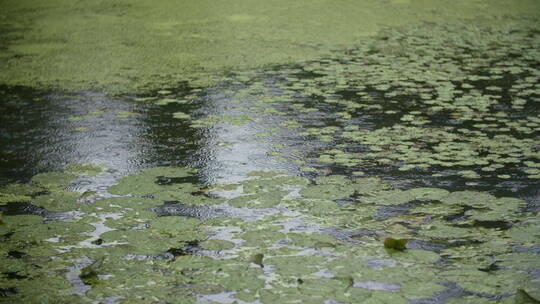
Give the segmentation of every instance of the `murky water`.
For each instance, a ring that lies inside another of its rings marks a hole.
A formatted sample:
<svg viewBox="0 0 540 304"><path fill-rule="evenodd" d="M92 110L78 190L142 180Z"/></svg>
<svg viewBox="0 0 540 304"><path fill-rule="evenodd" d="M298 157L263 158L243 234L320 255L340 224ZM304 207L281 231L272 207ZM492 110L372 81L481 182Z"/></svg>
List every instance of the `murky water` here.
<svg viewBox="0 0 540 304"><path fill-rule="evenodd" d="M439 34L415 28L408 32L390 31L364 45L338 50L319 60L234 74L215 86L169 88L143 96L109 96L96 92L49 92L20 87L0 87L0 170L2 257L1 301L75 301L103 303L279 303L513 303L535 303L540 284L538 273L538 211L540 207L540 130L538 33L530 28L514 32L479 30L485 37L478 39L477 33L461 34L461 28L443 28ZM51 277L52 286L31 289L45 277ZM406 242L402 246L390 245L394 239Z"/></svg>
<svg viewBox="0 0 540 304"><path fill-rule="evenodd" d="M290 69L286 67L281 75L274 71L255 73L253 79L245 83L234 82L203 89L182 88L150 99L181 100L187 96L191 101L187 104L170 103L165 105L156 105L152 102L135 102L128 96L111 98L99 93L85 92L62 94L50 92L35 92L29 89L2 87L2 129L2 184L17 182L28 182L33 175L42 172L57 171L72 163L91 163L105 166L110 176L101 175L99 181L81 182L80 189L105 188L115 183L116 178L141 169L159 166L193 166L199 169L199 183L231 183L243 179L246 173L259 170L288 170L291 174L308 176L329 173L350 175L362 170L362 175L377 176L403 183L403 187L422 186L441 187L452 191L467 190L487 191L500 196L509 195L524 199L534 208L540 204L540 194L537 180L516 175L510 180L492 177L474 181L457 177L455 173L469 166L435 167L428 171L400 171L397 165L368 165L359 163L354 166L332 162L328 164L311 161L336 146L351 154L369 154L369 148L336 136L321 141L302 134L306 129L331 128L338 130L353 126L368 130L376 130L400 123L400 112L425 111L425 107L414 105L408 106L408 100L420 97L411 94L395 96L391 104L384 97L384 92L369 88L361 93L373 96L371 103L384 105L374 111L357 111L345 121L336 120L336 114L346 107L326 103L315 97L305 97L300 92L293 94L301 105L280 102L267 104L280 115L263 115L256 109L262 106L260 100L284 98L283 87L292 86L298 81L316 81L323 76L304 71L301 67ZM508 91L518 77L508 75L506 80L483 81L475 85L474 90L483 90L490 85L501 84L501 110L510 112L513 119L518 120L538 113L538 106L533 104L518 110L505 106L509 101ZM239 117L245 121L238 124L221 123L193 129L189 121L172 118L175 112L189 113L193 117ZM471 124L455 121L450 116L437 114L432 120L436 128L474 128ZM361 99L351 87L334 93L331 97L347 103L362 103ZM264 88L263 93L251 92L238 97L236 93L251 89L250 81ZM498 175L515 173L516 166L497 170ZM308 163L316 169L314 175L299 169ZM272 153L283 155L288 161L273 161ZM526 134L513 133L536 140L538 131ZM293 120L299 125L291 129L282 123ZM487 134L494 136L500 133L494 130ZM385 111L396 112L380 116ZM433 173L443 173L440 177Z"/></svg>

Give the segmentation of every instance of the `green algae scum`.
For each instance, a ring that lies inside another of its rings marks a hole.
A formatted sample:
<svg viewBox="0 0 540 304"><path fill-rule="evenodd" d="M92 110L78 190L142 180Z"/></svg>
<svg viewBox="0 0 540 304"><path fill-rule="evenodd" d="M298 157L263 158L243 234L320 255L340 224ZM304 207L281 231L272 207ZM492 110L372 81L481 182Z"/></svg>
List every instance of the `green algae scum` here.
<svg viewBox="0 0 540 304"><path fill-rule="evenodd" d="M304 303L513 304L540 303L540 3L536 1L425 1L421 0L355 1L187 1L6 1L0 5L0 303L212 303L233 304Z"/></svg>

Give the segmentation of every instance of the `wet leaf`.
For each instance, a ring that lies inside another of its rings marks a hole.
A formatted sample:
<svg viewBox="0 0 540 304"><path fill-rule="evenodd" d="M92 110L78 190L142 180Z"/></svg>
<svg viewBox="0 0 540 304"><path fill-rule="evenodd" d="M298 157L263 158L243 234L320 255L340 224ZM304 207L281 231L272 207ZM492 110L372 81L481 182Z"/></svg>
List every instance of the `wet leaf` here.
<svg viewBox="0 0 540 304"><path fill-rule="evenodd" d="M530 295L523 289L518 289L515 296L515 303L518 304L539 304L540 302L540 300L534 298Z"/></svg>
<svg viewBox="0 0 540 304"><path fill-rule="evenodd" d="M258 253L249 258L249 262L253 263L260 266L262 268L264 268L263 261L264 255L260 253Z"/></svg>
<svg viewBox="0 0 540 304"><path fill-rule="evenodd" d="M406 247L408 240L406 239L399 239L389 238L385 238L384 241L384 247L387 249L393 249L399 251L403 251L407 248Z"/></svg>
<svg viewBox="0 0 540 304"><path fill-rule="evenodd" d="M89 265L81 269L80 275L79 276L80 278L85 284L90 285L95 285L99 284L100 280L98 277L98 274L103 263L105 259L104 257L103 257L96 260Z"/></svg>

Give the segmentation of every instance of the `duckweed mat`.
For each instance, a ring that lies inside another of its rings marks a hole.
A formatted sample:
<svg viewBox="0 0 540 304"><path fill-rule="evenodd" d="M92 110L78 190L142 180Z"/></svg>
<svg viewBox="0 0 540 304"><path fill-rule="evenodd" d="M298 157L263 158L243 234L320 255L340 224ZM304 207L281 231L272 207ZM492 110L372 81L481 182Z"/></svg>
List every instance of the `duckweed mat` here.
<svg viewBox="0 0 540 304"><path fill-rule="evenodd" d="M528 24L531 17L538 17L539 5L536 0L507 1L503 0L474 0L466 1L436 0L340 1L336 3L323 0L298 0L293 3L286 0L253 1L249 0L185 0L179 1L155 0L150 3L143 0L123 0L73 3L69 0L38 2L31 0L4 0L0 13L0 83L14 86L21 85L42 89L77 90L97 90L117 94L161 89L165 85L172 87L187 81L205 86L218 83L226 71L236 71L317 58L335 45L348 45L365 37L375 35L383 26L408 26L425 22L443 23L470 22L498 25L502 22L523 23Z"/></svg>
<svg viewBox="0 0 540 304"><path fill-rule="evenodd" d="M540 149L539 32L533 26L441 26L433 25L386 31L360 44L334 50L320 59L229 75L225 81L210 87L165 88L151 94L115 97L115 105L96 108L74 105L112 102L106 96L87 92L67 94L27 93L45 109L73 105L45 126L60 138L53 146L22 131L28 124L15 115L25 103L16 89L5 87L2 94L10 134L17 131L23 144L35 144L43 154L70 151L70 160L53 163L19 153L21 142L13 141L2 148L2 167L14 175L6 176L0 189L0 264L0 302L13 303L538 303L540 296L540 228L538 216L540 205ZM101 137L118 139L112 151L99 144ZM25 156L48 171L24 168ZM18 159L16 166L3 160Z"/></svg>

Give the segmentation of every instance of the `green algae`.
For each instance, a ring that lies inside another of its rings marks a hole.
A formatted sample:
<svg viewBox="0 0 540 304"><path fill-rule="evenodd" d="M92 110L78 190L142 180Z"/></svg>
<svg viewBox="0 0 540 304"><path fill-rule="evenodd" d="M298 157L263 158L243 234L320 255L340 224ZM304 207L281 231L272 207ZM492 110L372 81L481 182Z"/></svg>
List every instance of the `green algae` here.
<svg viewBox="0 0 540 304"><path fill-rule="evenodd" d="M479 297L477 296L465 296L465 297L449 299L450 300L446 303L455 304L461 303L466 304L472 303L485 304L493 303L492 302L492 301L488 299Z"/></svg>
<svg viewBox="0 0 540 304"><path fill-rule="evenodd" d="M33 177L32 176L32 181L42 185L45 187L49 187L57 185L66 185L74 179L77 177L74 174L68 173L52 172L50 173L42 173L38 174Z"/></svg>
<svg viewBox="0 0 540 304"><path fill-rule="evenodd" d="M515 273L512 276L511 281L508 276L508 272L503 271L492 274L472 268L463 268L465 269L460 269L444 271L441 275L457 282L463 288L468 291L480 293L495 294L507 292L514 292L523 283L525 278ZM474 277L474 280L470 279Z"/></svg>
<svg viewBox="0 0 540 304"><path fill-rule="evenodd" d="M273 193L266 193L240 196L236 198L229 200L228 202L231 206L236 207L259 208L268 208L273 207L280 204L280 197L279 193L271 192ZM281 194L286 194L285 192Z"/></svg>
<svg viewBox="0 0 540 304"><path fill-rule="evenodd" d="M123 211L120 218L105 218L105 226L115 229L140 229L149 225L149 222L157 217L154 211L147 210L126 210L128 211Z"/></svg>
<svg viewBox="0 0 540 304"><path fill-rule="evenodd" d="M315 178L315 183L320 185L329 184L346 184L350 183L350 181L346 176L340 175L331 175L329 176L323 176Z"/></svg>
<svg viewBox="0 0 540 304"><path fill-rule="evenodd" d="M146 255L163 253L172 248L181 248L187 242L202 236L200 235L193 234L194 231L185 231L186 235L182 235L174 236L166 231L156 230L143 230L130 230L124 231L118 230L107 232L101 235L101 237L106 243L115 242L117 243L115 255L124 256L129 254Z"/></svg>
<svg viewBox="0 0 540 304"><path fill-rule="evenodd" d="M168 185L159 185L157 182L159 177L172 178L183 178L192 176L195 172L193 169L168 167L158 167L145 170L140 173L127 176L119 180L118 184L109 188L109 192L113 194L124 195L130 194L135 195L145 195L157 193L173 189L176 191L185 192L192 192L195 188L190 182Z"/></svg>
<svg viewBox="0 0 540 304"><path fill-rule="evenodd" d="M535 298L529 294L526 290L520 288L520 289L517 290L515 298L515 303L539 303L540 301Z"/></svg>
<svg viewBox="0 0 540 304"><path fill-rule="evenodd" d="M167 201L179 201L186 205L191 205L195 206L202 205L211 205L223 203L223 199L218 199L210 198L204 195L194 195L186 192L193 190L196 191L199 189L194 185L187 185L180 188L174 188L170 190L162 191L152 194L157 199Z"/></svg>
<svg viewBox="0 0 540 304"><path fill-rule="evenodd" d="M239 235L238 234L238 238L244 239L245 241L243 245L251 247L259 247L263 246L265 247L269 247L274 244L286 237L286 233L279 232L279 227L273 227L271 228L262 228L249 230Z"/></svg>
<svg viewBox="0 0 540 304"><path fill-rule="evenodd" d="M68 116L68 120L72 122L77 122L85 120L85 119L89 117L85 116L70 116L69 118Z"/></svg>
<svg viewBox="0 0 540 304"><path fill-rule="evenodd" d="M280 257L270 257L265 259L265 265L271 265L277 268L276 272L280 275L285 276L290 276L294 275L301 276L308 275L318 271L325 260L323 257L317 256L282 256Z"/></svg>
<svg viewBox="0 0 540 304"><path fill-rule="evenodd" d="M125 209L132 209L138 211L142 211L150 208L160 204L161 201L154 199L150 198L130 197L113 197L115 198L110 198L99 200L91 204L87 205L89 212L98 208L96 207L101 207L104 212L109 210L114 211L117 208L121 207ZM116 208L114 209L106 209L111 207Z"/></svg>
<svg viewBox="0 0 540 304"><path fill-rule="evenodd" d="M512 239L518 242L529 244L537 244L540 240L540 228L538 227L538 223L525 223L521 225L517 225L506 231L506 235Z"/></svg>
<svg viewBox="0 0 540 304"><path fill-rule="evenodd" d="M116 117L121 118L128 118L137 114L132 112L126 111L118 111L120 112L116 113Z"/></svg>
<svg viewBox="0 0 540 304"><path fill-rule="evenodd" d="M262 193L276 193L278 197L280 195L277 193L283 193L285 187L304 186L310 182L306 179L301 177L293 176L277 176L270 178L266 178L253 179L247 180L241 183L244 193L255 193L253 194ZM278 175L280 172L273 172L265 174L269 177L274 174Z"/></svg>
<svg viewBox="0 0 540 304"><path fill-rule="evenodd" d="M74 131L79 132L83 132L88 131L88 128L86 127L77 127L73 128Z"/></svg>
<svg viewBox="0 0 540 304"><path fill-rule="evenodd" d="M66 172L67 172L80 175L95 176L102 172L104 170L101 166L93 164L83 164L75 163L69 165L65 168Z"/></svg>
<svg viewBox="0 0 540 304"><path fill-rule="evenodd" d="M205 241L200 244L203 249L216 251L225 250L229 250L233 248L234 248L234 243L224 240L208 240L206 241Z"/></svg>
<svg viewBox="0 0 540 304"><path fill-rule="evenodd" d="M338 206L334 201L323 199L295 199L293 200L287 200L286 202L287 206L291 209L305 212L311 214L315 216L321 216L327 214L331 214L335 213L340 212L340 208Z"/></svg>
<svg viewBox="0 0 540 304"><path fill-rule="evenodd" d="M436 200L440 199L448 194L449 192L443 189L431 188L418 188L404 191L396 190L383 192L379 195L374 196L370 197L362 197L360 200L365 203L381 205L397 205L406 203L415 200Z"/></svg>
<svg viewBox="0 0 540 304"><path fill-rule="evenodd" d="M527 135L532 131L522 126L528 124L534 127L534 114L520 112L518 122L511 121L501 109L505 109L505 96L494 96L491 89L498 86L488 86L484 89L467 83L487 79L474 73L488 69L497 70L489 63L506 59L511 50L491 50L492 43L521 44L521 48L531 52L536 41L525 33L530 30L523 27L523 34L510 39L502 32L492 32L481 41L475 33L468 37L462 37L463 32L460 27L446 26L438 29L415 28L409 31L389 30L381 40L375 40L371 46L360 46L341 53L334 53L322 60L328 66L322 67L319 60L300 64L302 70L319 73L314 79L305 80L298 77L286 77L280 87L298 86L311 94L316 88L318 98L325 102L345 107L346 111L331 113L342 117L343 126L299 129L299 135L316 137L319 141L342 139L352 141L369 147L372 152L361 155L334 148L321 152L316 161L322 163L367 167L384 166L395 166L401 171L427 171L442 167L460 167L456 171L444 174L457 174L470 179L495 175L503 179L513 178L515 174L506 174L507 170L520 163L535 164L536 147ZM384 109L386 125L375 129L361 129L349 123L359 109L365 109L373 115L379 115L379 111ZM432 71L418 63L418 53L431 55L425 58L428 66L437 66L440 55L436 52L441 49L445 50L444 55L451 61L445 65L449 70ZM357 96L376 95L384 91L384 96L401 98L387 103L383 98L355 99L335 88L353 91ZM479 58L480 51L470 54L462 48L468 44L474 49L489 51L494 57L490 59ZM529 66L529 60L526 55L503 65ZM382 45L400 45L400 52L388 54ZM538 175L534 169L518 168L532 179ZM403 38L411 36L427 45L406 42ZM292 93L285 90L281 98L294 100ZM303 105L293 104L291 108L297 113L303 110ZM445 77L461 83L462 91L456 84L446 81ZM417 91L421 99L408 101ZM471 28L472 33L483 32L482 28ZM391 115L401 113L399 123ZM306 172L316 172L314 167L306 167ZM446 117L447 121L458 120L451 124L442 122ZM448 41L438 39L439 36L449 37ZM503 128L494 122L500 122L509 128ZM391 66L388 72L380 66ZM507 134L513 130L522 135ZM460 55L454 55L448 50L454 50Z"/></svg>
<svg viewBox="0 0 540 304"><path fill-rule="evenodd" d="M158 233L168 236L172 236L177 237L176 232L181 232L185 230L197 230L197 226L201 224L201 220L194 218L168 217L160 217L150 222L150 227Z"/></svg>
<svg viewBox="0 0 540 304"><path fill-rule="evenodd" d="M463 212L463 208L458 205L449 205L441 203L430 203L411 208L410 211L413 213L429 215L435 217L439 217L455 215L459 214Z"/></svg>
<svg viewBox="0 0 540 304"><path fill-rule="evenodd" d="M36 246L44 246L42 242L53 237L59 237L62 244L71 243L87 238L81 234L90 232L94 230L94 227L88 224L83 224L72 222L56 222L44 223L42 222L38 224L29 224L22 226L12 226L8 222L7 228L15 232L11 237L10 241L18 243L22 243L30 241L33 242L37 242ZM28 219L23 216L17 216L19 220L23 220L28 221Z"/></svg>
<svg viewBox="0 0 540 304"><path fill-rule="evenodd" d="M468 206L475 208L482 208L487 207L494 203L497 198L487 193L472 191L456 191L458 192L453 192L447 196L441 199L441 202L448 204L456 204Z"/></svg>
<svg viewBox="0 0 540 304"><path fill-rule="evenodd" d="M35 215L17 215L15 216L6 216L4 219L4 224L10 226L8 225L13 225L14 227L23 226L29 226L44 222L43 221L43 218L39 216ZM4 230L7 226L3 226Z"/></svg>
<svg viewBox="0 0 540 304"><path fill-rule="evenodd" d="M32 197L42 193L46 192L47 190L39 185L33 184L10 184L0 188L0 193L6 194L19 195L21 196Z"/></svg>
<svg viewBox="0 0 540 304"><path fill-rule="evenodd" d="M227 290L243 290L246 292L252 292L264 286L264 281L258 278L262 273L260 269L251 267L248 263L236 259L224 260L219 261L204 257L181 257L172 262L172 267L180 274L187 279L186 282L193 285L190 289L195 292L201 294L209 294L216 293Z"/></svg>
<svg viewBox="0 0 540 304"><path fill-rule="evenodd" d="M70 211L78 209L80 207L76 200L80 197L79 193L72 192L59 189L54 189L48 194L38 196L33 199L32 202L34 205L42 207L50 211Z"/></svg>
<svg viewBox="0 0 540 304"><path fill-rule="evenodd" d="M109 273L114 270L115 275L103 280L97 285L92 287L86 294L90 299L98 300L105 297L120 296L122 302L143 302L152 299L157 299L165 301L172 301L173 298L179 299L184 303L191 303L187 293L183 293L180 289L174 292L174 281L163 276L164 264L154 261L149 262L128 260L120 260L110 261L106 260L100 269L102 273ZM186 279L182 276L178 275L175 282L180 283ZM133 273L145 273L144 277L138 276L134 276ZM152 291L157 292L156 296L152 295Z"/></svg>
<svg viewBox="0 0 540 304"><path fill-rule="evenodd" d="M154 103L157 105L161 105L162 106L172 104L181 104L188 103L188 101L186 100L182 100L171 98L164 98ZM144 99L146 100L142 100L142 101L146 101L149 99Z"/></svg>
<svg viewBox="0 0 540 304"><path fill-rule="evenodd" d="M28 202L32 200L32 198L28 196L23 195L19 195L8 193L0 193L0 205L4 205L9 203L18 202Z"/></svg>
<svg viewBox="0 0 540 304"><path fill-rule="evenodd" d="M82 300L79 296L71 294L70 285L69 281L61 274L50 273L37 276L32 279L19 280L16 285L17 293L9 297L9 301L14 301L22 303L55 303L60 299L67 302L76 302ZM46 281L48 284L35 284L41 280Z"/></svg>
<svg viewBox="0 0 540 304"><path fill-rule="evenodd" d="M191 115L181 112L177 112L173 113L173 118L185 120L187 120L191 118Z"/></svg>
<svg viewBox="0 0 540 304"><path fill-rule="evenodd" d="M193 120L191 126L194 128L201 128L211 126L218 124L223 123L229 124L235 126L241 126L253 121L252 117L243 114L241 115L218 115L210 114L205 117ZM184 120L190 117L182 117Z"/></svg>
<svg viewBox="0 0 540 304"><path fill-rule="evenodd" d="M424 227L418 234L436 239L452 239L471 238L476 237L471 229L456 227L448 224L443 221L435 221Z"/></svg>
<svg viewBox="0 0 540 304"><path fill-rule="evenodd" d="M437 188L415 188L400 190L376 178L348 178L342 175L321 176L311 179L287 175L283 172L251 172L248 179L237 184L212 186L202 189L192 177L195 172L187 168L159 167L123 177L110 191L119 195L137 195L102 199L68 208L69 202L75 203L79 195L54 186L44 193L40 184L20 185L2 188L8 192L27 194L36 203L49 208L77 209L88 215L74 222L44 222L42 217L33 215L4 216L0 234L14 233L1 251L20 250L28 255L5 269L37 278L50 272L63 273L69 265L82 257L103 261L90 278L82 281L93 286L84 297L97 300L110 296L122 296L121 302L144 302L148 300L194 302L196 295L235 291L235 298L263 302L286 298L290 302L320 303L330 299L352 304L359 299L381 303L406 303L412 299L432 297L446 288L437 282L454 281L464 290L481 294L515 293L518 288L532 289L537 283L527 275L527 269L538 269L537 253L513 253L511 244L530 246L538 243L536 217L520 211L524 204L522 200L469 191L449 191ZM267 208L287 208L301 216L274 214L251 220L225 217L207 220L177 216L158 217L150 209L160 205L169 198L186 198L204 197L195 204L203 206L224 200L233 206L257 209L260 201L267 200ZM436 252L411 248L417 240L438 241L444 243L471 241L471 245L463 245ZM382 220L377 219L379 209L411 202L417 204L409 209L416 214L398 216ZM89 238L98 217L102 217L106 226L117 230L102 233L93 248L86 248L80 244ZM404 251L386 251L383 245L384 237L407 238L413 243ZM502 231L496 227L477 227L470 223L493 220L498 217L513 222L511 229ZM317 223L316 232L291 229L285 223L299 219L306 225ZM233 229L231 239L207 239L213 229ZM240 196L219 200L202 194L242 190ZM32 297L24 282L6 280L9 285L18 287L27 295L16 295L9 298ZM226 259L201 256L197 250L204 252L233 252ZM323 227L350 232L349 238L319 231ZM445 217L464 211L467 218L451 221ZM52 292L48 295L53 299L68 299L69 294ZM37 262L48 270L37 273L29 265ZM56 274L54 286L66 284L65 278ZM350 203L340 205L336 201L349 196ZM306 197L287 197L292 190ZM303 191L310 188L323 189L327 191ZM47 257L56 255L61 258L54 260ZM3 264L9 259L0 258Z"/></svg>
<svg viewBox="0 0 540 304"><path fill-rule="evenodd" d="M327 199L336 198L342 198L350 196L354 193L354 189L345 185L324 184L320 185L309 186L301 190L300 193L303 196L307 198Z"/></svg>
<svg viewBox="0 0 540 304"><path fill-rule="evenodd" d="M159 1L151 4L136 0L116 4L104 3L85 3L73 7L62 1L41 4L39 9L34 9L35 3L28 1L8 2L2 16L6 48L1 51L2 66L5 70L1 82L13 85L23 85L37 87L55 87L74 90L98 88L113 92L132 92L136 90L160 90L164 87L174 87L180 82L191 81L195 84L208 84L220 79L215 75L230 70L243 70L251 68L315 58L337 45L349 44L359 38L374 34L384 26L402 26L424 22L453 23L468 19L486 23L499 24L498 18L509 13L518 22L537 11L537 2L525 1L511 5L501 1L486 3L478 1L459 5L449 1L397 3L364 1L360 3L343 3L339 6L324 1L292 3L284 1L254 4L249 1L200 2L186 1L179 2ZM384 48L398 54L404 47Z"/></svg>
<svg viewBox="0 0 540 304"><path fill-rule="evenodd" d="M531 274L538 268L538 254L513 252L519 250L533 250L538 243L538 231L534 213L521 210L525 205L522 200L476 191L449 191L444 189L393 185L373 177L352 179L342 175L317 176L328 172L320 169L320 164L332 164L366 172L377 167L414 174L424 171L440 176L454 174L458 181L494 179L503 172L513 178L524 174L527 180L537 174L537 147L531 137L530 114L522 121L492 111L505 105L495 97L496 91L477 93L473 82L488 80L467 70L486 67L480 54L499 51L486 46L492 43L519 43L495 30L488 43L475 36L486 32L466 27L477 34L464 40L456 36L460 29L450 28L415 29L410 32L388 31L387 44L376 41L366 49L350 49L351 58L335 53L324 63L331 66L322 69L319 63L308 63L302 68L326 75L320 80L293 84L295 91L319 94L326 104L342 106L335 113L336 121L346 126L303 130L300 118L290 132L306 132L318 141L337 140L339 136L370 150L363 155L333 144L306 167L316 178L286 176L286 172L256 172L247 175L253 180L217 187L234 191L241 186L242 196L222 200L209 198L195 181L194 173L184 168L157 168L125 177L108 190L114 194L150 197L106 199L82 206L87 213L119 212L123 218L106 218L106 225L119 230L101 234L108 247L72 250L72 257L88 256L94 259L107 255L107 261L100 273L114 275L88 292L88 297L98 300L106 296L121 295L126 302L170 301L193 301L192 295L237 291L236 298L254 301L319 303L332 299L346 303L362 300L378 303L406 303L416 298L429 298L446 288L437 282L454 282L466 291L482 295L465 301L484 300L487 294L513 294L520 288L534 289L538 284ZM298 212L298 219L278 214L248 221L226 218L203 221L181 217L157 217L147 210L166 200L204 206L224 201L235 207L255 209L260 207ZM198 240L203 250L234 250L228 259L191 256L189 250L165 263L159 260L168 249L189 246ZM389 127L362 129L351 122L357 110L383 116ZM194 125L205 126L226 123L242 125L258 119L252 116L209 116ZM233 239L241 241L234 247L222 240L207 240L208 230L223 227L234 228ZM386 237L410 239L410 248L401 252L386 252L382 244ZM365 86L374 86L377 93L394 99L398 93L423 92L413 98L401 99L390 108ZM336 97L337 89L346 89L358 85L360 100L343 100ZM470 62L471 66L445 63L431 57L434 49L457 61ZM448 112L461 125L430 125ZM420 59L413 52L421 54L428 69L406 65ZM453 45L473 45L473 53L458 51ZM299 219L303 225L291 230L285 223ZM403 209L387 218L380 215L394 207ZM249 264L253 256L260 256L259 267ZM145 255L136 261L124 259L131 255ZM260 94L255 81L254 88L244 94ZM22 228L21 238L35 237ZM420 110L408 107L408 102L420 104ZM286 197L292 190L304 197ZM448 79L462 82L458 90ZM414 244L425 247L433 251L413 249ZM49 254L57 247L53 245L43 250ZM527 105L528 101L515 101L512 105ZM362 58L361 68L351 63ZM531 57L532 52L526 48L521 53ZM306 108L296 106L296 113L302 113ZM247 75L243 81L250 82L253 76ZM36 240L53 235L43 233ZM10 224L8 231L20 229ZM433 39L437 34L448 39ZM247 18L232 18L239 22ZM528 38L518 34L518 40ZM341 66L341 60L351 60ZM379 72L381 66L390 66ZM71 234L67 228L63 235Z"/></svg>
<svg viewBox="0 0 540 304"><path fill-rule="evenodd" d="M408 250L404 252L391 253L391 257L396 260L402 263L430 264L435 263L440 260L440 256L436 253L431 251L423 250Z"/></svg>
<svg viewBox="0 0 540 304"><path fill-rule="evenodd" d="M481 209L474 210L470 210L465 213L471 219L479 221L516 220L523 217L515 213L520 209L525 206L525 202L519 199L513 198L499 198L499 199L491 203L487 206Z"/></svg>

